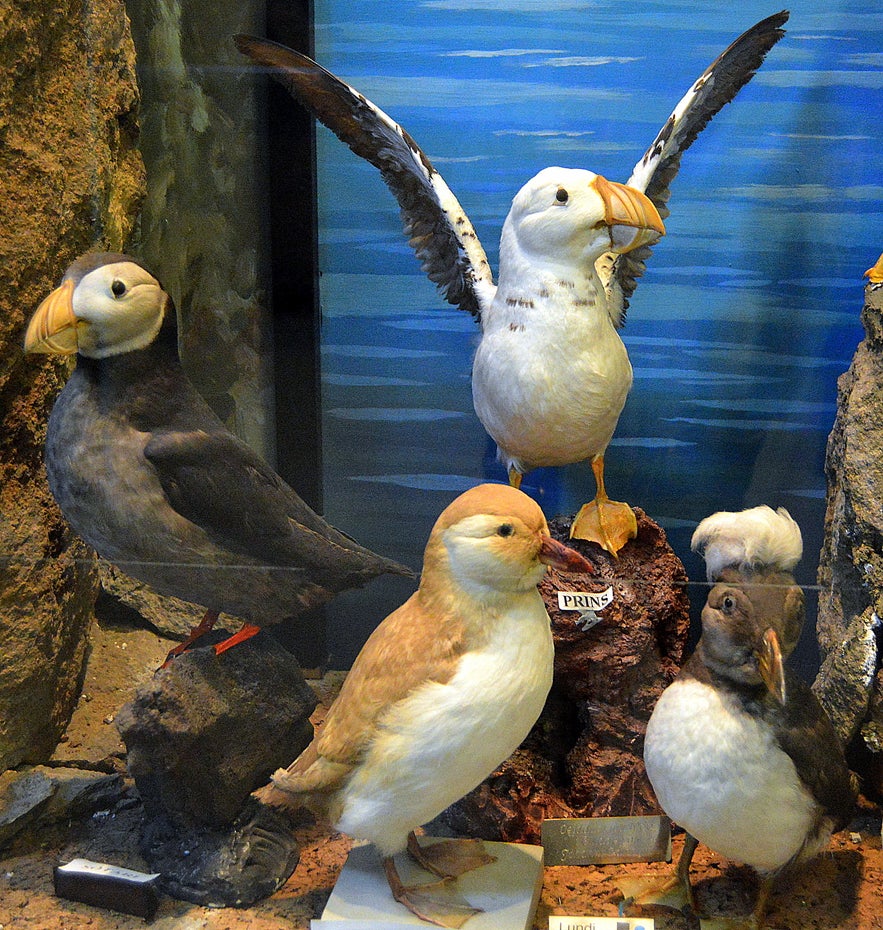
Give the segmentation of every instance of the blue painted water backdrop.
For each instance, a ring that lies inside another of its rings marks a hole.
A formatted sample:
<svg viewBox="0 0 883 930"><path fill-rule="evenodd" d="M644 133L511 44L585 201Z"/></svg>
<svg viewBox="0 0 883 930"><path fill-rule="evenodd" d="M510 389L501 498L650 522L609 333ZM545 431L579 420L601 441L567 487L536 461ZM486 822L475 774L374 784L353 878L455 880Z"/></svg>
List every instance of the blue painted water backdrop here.
<svg viewBox="0 0 883 930"><path fill-rule="evenodd" d="M753 81L715 118L684 157L672 191L667 229L631 302L624 334L636 379L606 461L609 494L641 507L663 526L691 576L693 602L704 602L704 568L688 548L692 529L710 512L765 503L786 506L802 526L806 548L798 578L812 594L824 526L824 449L836 411L836 383L861 339L862 273L883 250L883 187L879 153L883 144L883 17L876 2L795 2L786 33ZM744 29L780 8L771 2L553 2L316 0L316 58L399 120L422 146L465 207L495 268L499 233L513 194L537 171L550 164L587 168L623 182L678 100L715 56ZM324 487L327 517L364 543L419 569L426 537L438 513L457 493L480 481L506 479L471 404L470 365L478 330L470 317L445 303L422 273L401 231L397 205L376 171L319 127ZM332 663L347 666L372 628L403 596L402 584L391 581L343 599L332 609ZM582 464L528 474L524 486L548 514L571 513L595 493L590 469ZM802 652L812 662L812 628Z"/></svg>

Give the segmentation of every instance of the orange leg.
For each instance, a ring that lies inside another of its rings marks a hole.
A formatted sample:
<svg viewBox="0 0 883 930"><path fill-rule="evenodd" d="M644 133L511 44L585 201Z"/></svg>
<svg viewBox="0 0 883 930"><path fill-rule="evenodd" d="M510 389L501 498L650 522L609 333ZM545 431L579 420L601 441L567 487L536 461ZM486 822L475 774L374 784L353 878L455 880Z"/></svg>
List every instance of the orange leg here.
<svg viewBox="0 0 883 930"><path fill-rule="evenodd" d="M571 526L571 538L583 539L595 542L615 557L628 540L634 538L637 533L637 521L634 513L627 503L610 500L606 492L604 481L604 455L600 454L593 457L591 464L596 483L596 495L594 500L581 508Z"/></svg>
<svg viewBox="0 0 883 930"><path fill-rule="evenodd" d="M480 909L472 907L453 889L453 879L446 879L428 884L413 886L405 886L399 875L392 856L383 858L383 868L394 899L403 905L420 919L439 926L451 928L459 928L473 915L480 912Z"/></svg>
<svg viewBox="0 0 883 930"><path fill-rule="evenodd" d="M225 640L213 647L215 654L219 655L228 650L234 646L251 638L261 631L261 627L246 623L240 629L240 630Z"/></svg>
<svg viewBox="0 0 883 930"><path fill-rule="evenodd" d="M165 660L159 668L165 668L170 663L172 659L180 655L186 651L201 637L212 630L219 616L219 612L211 610L207 610L199 624L192 628L187 637L177 646L170 650Z"/></svg>

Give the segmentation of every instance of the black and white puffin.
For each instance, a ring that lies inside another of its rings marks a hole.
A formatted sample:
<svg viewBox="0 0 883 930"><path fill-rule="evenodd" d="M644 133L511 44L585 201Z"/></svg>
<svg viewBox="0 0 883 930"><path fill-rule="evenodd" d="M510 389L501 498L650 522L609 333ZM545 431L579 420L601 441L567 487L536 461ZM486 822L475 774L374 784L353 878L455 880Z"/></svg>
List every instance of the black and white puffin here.
<svg viewBox="0 0 883 930"><path fill-rule="evenodd" d="M625 895L640 902L695 903L689 878L690 862L699 842L732 860L755 867L763 879L755 907L745 926L760 927L772 885L782 873L826 850L832 833L848 825L855 802L855 789L838 739L826 714L808 686L783 667L783 654L794 647L803 605L789 617L784 614L795 607L791 569L800 555L799 530L786 511L755 508L741 513L724 513L710 518L693 542L703 550L711 573L717 580L702 611L702 634L695 650L676 680L661 694L647 727L644 750L646 771L662 808L687 833L675 878L663 885L623 888Z"/></svg>
<svg viewBox="0 0 883 930"><path fill-rule="evenodd" d="M407 132L366 97L305 56L273 42L237 35L238 48L258 63L355 152L376 166L399 203L406 234L424 269L448 301L471 313L481 325L481 337L473 362L472 386L475 411L495 443L512 485L519 488L523 474L537 466L556 466L590 460L597 485L596 499L581 508L572 525L571 536L593 540L614 555L636 532L636 519L629 505L608 499L604 484L604 457L632 383L632 368L618 330L652 244L663 234L670 184L679 169L681 156L713 116L748 82L783 32L788 13L783 11L758 23L737 39L708 67L680 101L623 186L584 169L553 167L543 169L516 194L501 234L498 281L495 285L485 252L467 215L432 163Z"/></svg>
<svg viewBox="0 0 883 930"><path fill-rule="evenodd" d="M54 404L47 428L45 461L50 489L72 528L103 557L160 592L204 606L208 613L182 647L212 627L221 611L245 619L242 629L214 648L217 654L257 633L259 629L325 603L345 589L361 586L382 573L410 574L409 570L364 548L325 522L254 452L225 428L185 375L178 356L176 309L157 279L138 260L123 254L95 252L83 255L69 266L59 287L40 304L25 333L25 351L77 355L77 366Z"/></svg>

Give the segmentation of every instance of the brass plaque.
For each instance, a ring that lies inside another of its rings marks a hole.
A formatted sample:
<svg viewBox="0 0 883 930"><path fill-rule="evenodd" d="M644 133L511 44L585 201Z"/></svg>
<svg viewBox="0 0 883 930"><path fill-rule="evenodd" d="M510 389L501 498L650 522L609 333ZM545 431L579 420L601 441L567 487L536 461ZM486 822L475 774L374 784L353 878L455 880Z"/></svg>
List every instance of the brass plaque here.
<svg viewBox="0 0 883 930"><path fill-rule="evenodd" d="M547 819L542 824L542 844L544 848L546 865L575 865L665 861L671 861L671 825L668 817L661 815L648 816Z"/></svg>

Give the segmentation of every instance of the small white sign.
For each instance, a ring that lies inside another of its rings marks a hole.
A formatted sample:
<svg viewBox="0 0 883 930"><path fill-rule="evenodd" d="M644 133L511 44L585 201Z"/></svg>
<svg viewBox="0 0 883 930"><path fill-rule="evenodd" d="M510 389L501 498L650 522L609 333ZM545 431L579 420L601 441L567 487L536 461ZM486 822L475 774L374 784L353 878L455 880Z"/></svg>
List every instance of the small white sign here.
<svg viewBox="0 0 883 930"><path fill-rule="evenodd" d="M146 873L106 863L93 861L81 858L77 858L57 868L60 872L98 875L135 883L149 883L160 877L160 873Z"/></svg>
<svg viewBox="0 0 883 930"><path fill-rule="evenodd" d="M549 930L654 930L654 920L647 918L576 916L549 916Z"/></svg>
<svg viewBox="0 0 883 930"><path fill-rule="evenodd" d="M606 608L612 603L614 595L612 585L599 592L581 592L557 591L558 606L560 611L580 611L580 616L577 621L582 631L587 631L601 621L598 612Z"/></svg>

